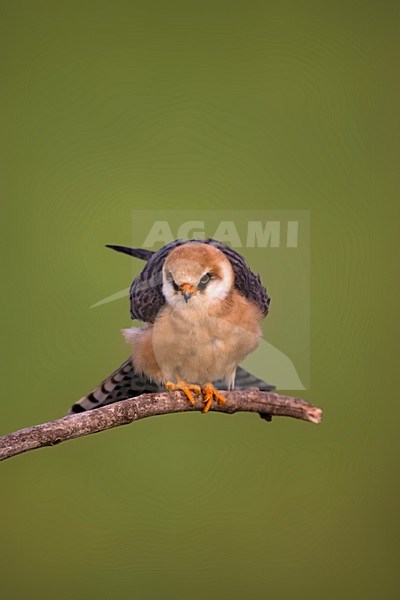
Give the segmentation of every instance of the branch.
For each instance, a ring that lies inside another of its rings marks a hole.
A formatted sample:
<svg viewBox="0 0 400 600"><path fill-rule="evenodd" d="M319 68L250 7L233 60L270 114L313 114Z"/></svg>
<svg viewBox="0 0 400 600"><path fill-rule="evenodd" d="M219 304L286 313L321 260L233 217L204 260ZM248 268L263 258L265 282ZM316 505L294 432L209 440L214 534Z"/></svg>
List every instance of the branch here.
<svg viewBox="0 0 400 600"><path fill-rule="evenodd" d="M124 400L90 411L69 416L50 422L26 428L10 434L0 437L0 461L34 449L46 446L52 446L68 440L99 432L148 417L170 413L198 411L205 405L198 399L194 407L190 405L182 392L163 392L147 394ZM238 412L255 412L268 421L274 416L287 416L315 423L320 423L322 416L322 410L299 398L291 397L269 392L260 391L254 387L244 390L222 392L227 399L227 403L223 405L212 404L211 410L224 413L232 414Z"/></svg>

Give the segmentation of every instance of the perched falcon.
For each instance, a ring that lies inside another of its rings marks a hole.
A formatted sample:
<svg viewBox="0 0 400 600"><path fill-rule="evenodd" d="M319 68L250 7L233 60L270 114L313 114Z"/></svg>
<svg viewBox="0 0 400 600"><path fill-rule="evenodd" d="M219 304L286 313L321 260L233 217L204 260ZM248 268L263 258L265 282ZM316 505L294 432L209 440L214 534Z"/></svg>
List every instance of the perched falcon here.
<svg viewBox="0 0 400 600"><path fill-rule="evenodd" d="M237 372L236 388L255 386L265 390L274 388L249 374L238 366L243 359L258 346L261 335L261 321L268 313L270 299L258 276L252 272L241 255L221 242L209 239L177 240L154 252L117 246L107 246L113 249L148 261L144 269L133 282L130 289L131 318L145 322L142 327L123 330L125 338L132 348L132 356L96 389L73 406L70 412L80 412L148 391L157 391L163 387L184 392L190 403L194 405L194 394L202 394L204 405L203 412L208 412L214 399L219 403L227 402L217 389L234 387Z"/></svg>

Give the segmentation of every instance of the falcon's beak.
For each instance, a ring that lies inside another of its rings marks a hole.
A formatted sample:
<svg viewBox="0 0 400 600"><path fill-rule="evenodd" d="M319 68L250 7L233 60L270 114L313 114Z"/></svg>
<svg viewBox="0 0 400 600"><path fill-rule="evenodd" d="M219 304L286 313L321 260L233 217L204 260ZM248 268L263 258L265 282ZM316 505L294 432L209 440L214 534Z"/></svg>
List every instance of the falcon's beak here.
<svg viewBox="0 0 400 600"><path fill-rule="evenodd" d="M180 289L184 298L186 303L188 302L188 301L196 290L196 289L193 285L186 283L185 283L180 286Z"/></svg>

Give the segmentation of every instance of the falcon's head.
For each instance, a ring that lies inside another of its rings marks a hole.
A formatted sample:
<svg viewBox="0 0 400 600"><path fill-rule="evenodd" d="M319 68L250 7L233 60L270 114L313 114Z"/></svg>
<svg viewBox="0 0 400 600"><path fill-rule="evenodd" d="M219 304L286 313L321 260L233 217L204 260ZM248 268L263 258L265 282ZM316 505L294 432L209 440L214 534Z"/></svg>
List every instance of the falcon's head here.
<svg viewBox="0 0 400 600"><path fill-rule="evenodd" d="M232 267L229 261L223 253L215 247L209 244L193 242L176 247L168 254L163 267L163 293L168 304L178 307L191 306L200 308L225 299L232 288L234 283L234 275Z"/></svg>

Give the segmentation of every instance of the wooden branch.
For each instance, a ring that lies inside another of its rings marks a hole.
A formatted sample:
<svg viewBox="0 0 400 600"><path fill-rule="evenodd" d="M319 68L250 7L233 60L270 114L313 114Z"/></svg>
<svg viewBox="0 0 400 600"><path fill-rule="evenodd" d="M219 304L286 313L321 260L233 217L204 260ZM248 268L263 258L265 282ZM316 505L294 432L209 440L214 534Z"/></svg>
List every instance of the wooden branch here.
<svg viewBox="0 0 400 600"><path fill-rule="evenodd" d="M0 461L37 448L56 445L64 441L88 435L133 422L144 418L163 414L201 410L204 405L201 400L197 400L195 406L191 406L182 392L164 392L147 394L117 402L101 408L74 415L70 415L54 421L26 428L10 434L0 437ZM272 416L287 416L315 423L320 423L323 411L302 399L259 390L254 388L244 390L222 392L227 399L227 403L220 406L213 404L211 410L224 413L232 414L238 412L256 412L266 420L271 420Z"/></svg>

